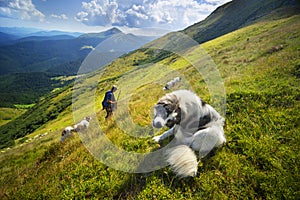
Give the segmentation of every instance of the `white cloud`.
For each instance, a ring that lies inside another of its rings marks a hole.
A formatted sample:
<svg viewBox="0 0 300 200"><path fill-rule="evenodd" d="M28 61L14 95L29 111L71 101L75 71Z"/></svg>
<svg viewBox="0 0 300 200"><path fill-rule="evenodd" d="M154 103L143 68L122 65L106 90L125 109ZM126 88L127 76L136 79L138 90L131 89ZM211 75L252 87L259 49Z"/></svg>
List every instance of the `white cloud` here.
<svg viewBox="0 0 300 200"><path fill-rule="evenodd" d="M11 16L12 14L11 9L10 9L6 7L0 7L0 13L2 13L2 15L7 16Z"/></svg>
<svg viewBox="0 0 300 200"><path fill-rule="evenodd" d="M66 20L69 18L65 15L67 14L55 15L57 14L53 14L49 17L60 19L62 20Z"/></svg>
<svg viewBox="0 0 300 200"><path fill-rule="evenodd" d="M116 1L102 0L93 0L89 2L82 2L82 7L84 11L79 12L76 16L75 19L78 21L84 22L89 25L100 25L104 26L110 24L122 24L124 20L123 11L122 13L120 9L118 9L118 5Z"/></svg>
<svg viewBox="0 0 300 200"><path fill-rule="evenodd" d="M84 23L88 25L112 25L144 28L145 27L159 27L175 29L185 28L185 27L202 20L217 7L229 1L230 0L205 0L207 1L199 0L117 0L92 0L88 2L82 2L82 11L77 13L76 20Z"/></svg>
<svg viewBox="0 0 300 200"><path fill-rule="evenodd" d="M45 15L41 12L35 8L35 6L32 2L32 0L13 0L9 1L5 0L1 0L0 5L0 12L2 16L11 17L24 20L33 20L44 21L45 17Z"/></svg>

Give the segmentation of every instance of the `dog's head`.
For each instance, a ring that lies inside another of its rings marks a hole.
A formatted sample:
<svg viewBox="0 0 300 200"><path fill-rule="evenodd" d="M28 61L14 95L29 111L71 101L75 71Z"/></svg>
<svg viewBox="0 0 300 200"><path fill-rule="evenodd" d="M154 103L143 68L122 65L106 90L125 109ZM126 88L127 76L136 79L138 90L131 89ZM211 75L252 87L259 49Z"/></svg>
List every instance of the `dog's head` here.
<svg viewBox="0 0 300 200"><path fill-rule="evenodd" d="M60 142L63 142L65 140L68 135L68 131L67 130L63 130L61 135Z"/></svg>
<svg viewBox="0 0 300 200"><path fill-rule="evenodd" d="M170 128L174 126L175 124L179 124L181 119L181 111L177 97L173 94L167 94L167 95L160 99L154 108L154 118L152 123L155 128L161 128L164 126L166 126Z"/></svg>
<svg viewBox="0 0 300 200"><path fill-rule="evenodd" d="M88 116L84 118L85 120L89 122L92 118L89 116Z"/></svg>
<svg viewBox="0 0 300 200"><path fill-rule="evenodd" d="M61 135L62 137L66 135L66 130L63 130Z"/></svg>

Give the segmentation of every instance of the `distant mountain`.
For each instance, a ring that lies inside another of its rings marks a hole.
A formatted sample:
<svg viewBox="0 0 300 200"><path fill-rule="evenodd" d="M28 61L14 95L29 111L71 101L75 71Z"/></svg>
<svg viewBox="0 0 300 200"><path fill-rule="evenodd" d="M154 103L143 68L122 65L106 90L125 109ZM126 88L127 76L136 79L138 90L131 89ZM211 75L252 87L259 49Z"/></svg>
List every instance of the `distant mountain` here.
<svg viewBox="0 0 300 200"><path fill-rule="evenodd" d="M12 45L4 46L0 47L0 74L17 73L22 72L42 72L52 67L70 60L78 59L78 57L82 57L86 56L88 52L79 50L84 45L79 42L81 41L76 41L68 39L69 40L33 41L29 41L16 43ZM98 42L102 42L99 39ZM96 45L94 44L88 44L91 45Z"/></svg>
<svg viewBox="0 0 300 200"><path fill-rule="evenodd" d="M41 31L40 29L24 28L12 27L14 28L8 27L0 27L0 46L4 45L8 45L20 42L31 41L37 41L52 40L73 39L83 34L83 33L78 32L74 32L54 31Z"/></svg>
<svg viewBox="0 0 300 200"><path fill-rule="evenodd" d="M72 36L77 37L83 34L84 33L76 32L59 31L55 30L51 31L47 31L40 29L35 28L19 27L0 27L0 32L17 36L19 38L21 38L33 36L49 36L64 35L68 35Z"/></svg>
<svg viewBox="0 0 300 200"><path fill-rule="evenodd" d="M33 34L31 33L42 31L41 29L34 28L18 27L0 27L0 32L17 36L19 38L29 36L29 34Z"/></svg>
<svg viewBox="0 0 300 200"><path fill-rule="evenodd" d="M55 30L51 31L40 31L31 33L27 35L28 37L31 36L42 36L40 37L47 36L53 36L66 35L70 36L77 37L83 34L84 33L78 32L74 32L58 31Z"/></svg>
<svg viewBox="0 0 300 200"><path fill-rule="evenodd" d="M129 52L139 48L140 47L149 42L154 38L150 37L146 37L144 36L142 37L131 34L124 34L124 33L113 30L113 36L99 44L96 48L94 48L92 52L89 54L81 65L81 70L77 73L88 73L96 70L99 69L99 66L105 66L117 58Z"/></svg>
<svg viewBox="0 0 300 200"><path fill-rule="evenodd" d="M221 6L217 9L210 15L206 19L187 28L182 31L183 33L188 35L198 42L198 43L202 43L218 37L238 29L247 25L264 16L274 10L281 7L296 4L296 0L250 0L234 0L224 5Z"/></svg>
<svg viewBox="0 0 300 200"><path fill-rule="evenodd" d="M108 36L110 36L116 34L122 33L123 32L118 29L114 27L115 28L112 28L106 31L98 33L91 33L81 34L83 35L79 36L79 39L86 38L104 38Z"/></svg>
<svg viewBox="0 0 300 200"><path fill-rule="evenodd" d="M15 42L15 43L31 41L39 41L56 40L64 40L73 39L76 37L69 35L55 35L53 36L31 36L19 39L16 41Z"/></svg>
<svg viewBox="0 0 300 200"><path fill-rule="evenodd" d="M0 46L3 45L5 45L13 43L13 41L17 40L18 38L18 37L14 35L1 32L0 33Z"/></svg>
<svg viewBox="0 0 300 200"><path fill-rule="evenodd" d="M137 47L142 45L149 41L150 39L146 37L142 37L134 35L135 34L128 34L120 33L114 35L108 40L107 40L102 43L101 44L102 50L107 49L111 52L112 51L119 51L128 52L133 50Z"/></svg>
<svg viewBox="0 0 300 200"><path fill-rule="evenodd" d="M94 49L100 44L105 41L105 44L112 42L115 49L118 48L123 54L139 47L150 40L136 36L128 36L115 28L113 28L103 32L95 33L83 34L76 38L72 38L65 36L41 37L32 37L21 39L14 44L0 47L0 74L38 72L51 72L60 75L68 75L75 74L80 66L80 62ZM116 54L110 51L105 57L115 58ZM115 42L116 38L120 38L121 34L124 38ZM109 40L108 39L116 35L119 37L115 37ZM102 66L99 62L97 67ZM123 46L121 42L122 42L127 44ZM66 69L73 69L70 71L66 71ZM67 66L69 64L73 65L71 67Z"/></svg>

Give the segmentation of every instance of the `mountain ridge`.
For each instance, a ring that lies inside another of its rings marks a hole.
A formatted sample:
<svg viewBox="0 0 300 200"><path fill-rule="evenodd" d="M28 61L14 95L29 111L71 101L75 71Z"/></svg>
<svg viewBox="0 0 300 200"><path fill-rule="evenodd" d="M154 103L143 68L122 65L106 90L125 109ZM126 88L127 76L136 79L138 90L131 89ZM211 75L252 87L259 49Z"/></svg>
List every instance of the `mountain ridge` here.
<svg viewBox="0 0 300 200"><path fill-rule="evenodd" d="M30 36L19 39L14 41L14 43L17 43L31 41L39 41L56 40L61 40L72 39L76 38L74 36L66 35L56 35L52 36Z"/></svg>
<svg viewBox="0 0 300 200"><path fill-rule="evenodd" d="M115 27L109 29L108 30L97 33L86 33L79 36L78 38L85 38L94 37L98 38L98 37L102 38L100 37L105 37L111 35L122 33L123 32L119 29Z"/></svg>
<svg viewBox="0 0 300 200"><path fill-rule="evenodd" d="M0 32L2 32L10 35L14 35L18 38L21 38L33 36L41 36L39 37L47 36L66 35L70 35L74 37L79 37L77 36L84 34L80 32L58 31L60 30L45 30L36 28L20 27L0 27Z"/></svg>

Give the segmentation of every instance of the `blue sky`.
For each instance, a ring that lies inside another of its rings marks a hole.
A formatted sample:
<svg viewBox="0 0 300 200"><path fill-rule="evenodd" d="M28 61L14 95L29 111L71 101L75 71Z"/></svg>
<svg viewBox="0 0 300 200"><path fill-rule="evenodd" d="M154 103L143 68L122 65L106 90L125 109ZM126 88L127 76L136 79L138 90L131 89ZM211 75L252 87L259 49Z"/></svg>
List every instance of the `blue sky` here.
<svg viewBox="0 0 300 200"><path fill-rule="evenodd" d="M126 32L140 32L152 30L156 31L160 30L164 32L179 30L183 29L191 25L204 19L214 10L219 6L231 0L83 0L0 0L0 18L1 26L28 27L41 28L51 30L76 31L85 32L93 32L105 30L113 26L117 27Z"/></svg>

